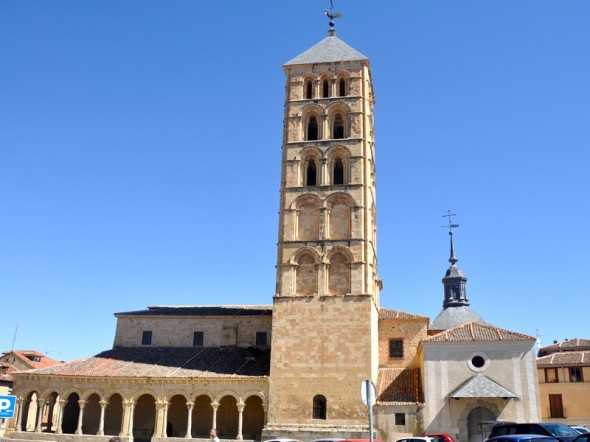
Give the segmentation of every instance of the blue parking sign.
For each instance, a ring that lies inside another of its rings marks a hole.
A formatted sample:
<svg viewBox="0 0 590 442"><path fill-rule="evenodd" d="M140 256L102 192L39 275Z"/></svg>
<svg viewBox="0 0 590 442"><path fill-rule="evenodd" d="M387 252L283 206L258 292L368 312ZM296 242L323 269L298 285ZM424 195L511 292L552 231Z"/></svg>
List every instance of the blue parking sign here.
<svg viewBox="0 0 590 442"><path fill-rule="evenodd" d="M14 414L16 402L16 396L12 395L0 395L0 418L13 418Z"/></svg>

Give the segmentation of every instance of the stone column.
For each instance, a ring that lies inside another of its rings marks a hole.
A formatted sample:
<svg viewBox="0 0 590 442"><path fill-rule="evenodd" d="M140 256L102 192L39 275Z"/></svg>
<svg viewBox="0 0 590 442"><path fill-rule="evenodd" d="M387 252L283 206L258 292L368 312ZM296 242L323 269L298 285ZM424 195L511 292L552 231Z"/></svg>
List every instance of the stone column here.
<svg viewBox="0 0 590 442"><path fill-rule="evenodd" d="M156 405L156 413L154 427L154 436L159 437L165 437L166 433L165 410L166 410L167 402L158 401L155 405Z"/></svg>
<svg viewBox="0 0 590 442"><path fill-rule="evenodd" d="M16 422L17 428L16 426L16 431L22 431L23 404L26 400L20 397L17 400L18 407L17 408L17 415L15 420L14 418L14 422Z"/></svg>
<svg viewBox="0 0 590 442"><path fill-rule="evenodd" d="M329 124L328 115L324 114L321 117L322 121L321 122L321 134L319 134L318 138L319 140L323 140L328 139L329 132L328 129Z"/></svg>
<svg viewBox="0 0 590 442"><path fill-rule="evenodd" d="M133 437L133 420L134 406L135 404L133 400L124 400L123 405L124 406L121 426L121 430L120 437Z"/></svg>
<svg viewBox="0 0 590 442"><path fill-rule="evenodd" d="M82 429L83 420L84 410L86 404L86 400L79 400L78 403L80 407L80 410L78 418L78 423L77 428L75 432L76 435L80 435L83 434Z"/></svg>
<svg viewBox="0 0 590 442"><path fill-rule="evenodd" d="M239 440L243 440L242 428L243 426L243 413L245 406L241 398L238 404L237 403L238 413L238 430L236 439Z"/></svg>
<svg viewBox="0 0 590 442"><path fill-rule="evenodd" d="M63 416L63 412L66 402L66 400L62 399L57 400L59 408L58 411L58 422L56 432L56 434L61 434L63 433L62 428Z"/></svg>
<svg viewBox="0 0 590 442"><path fill-rule="evenodd" d="M45 400L39 397L38 396L37 403L37 417L36 426L34 432L38 433L42 432L42 428L43 414L45 406Z"/></svg>
<svg viewBox="0 0 590 442"><path fill-rule="evenodd" d="M108 403L108 402L104 400L100 400L99 402L101 409L99 428L97 434L101 436L104 435L104 425L105 409Z"/></svg>
<svg viewBox="0 0 590 442"><path fill-rule="evenodd" d="M187 420L187 427L186 431L185 438L192 438L192 411L194 406L194 402L187 402L187 413L188 411Z"/></svg>
<svg viewBox="0 0 590 442"><path fill-rule="evenodd" d="M216 420L217 416L217 409L218 409L220 405L217 401L213 401L211 404L211 406L213 410L212 427L210 428L217 428Z"/></svg>
<svg viewBox="0 0 590 442"><path fill-rule="evenodd" d="M320 183L321 185L325 185L329 184L329 179L330 173L329 175L327 160L326 158L322 158L321 161L321 179Z"/></svg>

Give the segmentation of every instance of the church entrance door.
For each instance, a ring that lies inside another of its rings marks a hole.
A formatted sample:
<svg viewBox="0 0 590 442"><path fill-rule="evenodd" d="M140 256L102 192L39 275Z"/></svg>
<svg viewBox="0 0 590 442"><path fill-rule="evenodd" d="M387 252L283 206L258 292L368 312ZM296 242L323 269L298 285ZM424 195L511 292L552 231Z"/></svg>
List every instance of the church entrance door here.
<svg viewBox="0 0 590 442"><path fill-rule="evenodd" d="M487 437L488 429L485 423L496 420L496 417L492 411L484 407L477 407L470 411L467 419L468 427L468 442L483 442Z"/></svg>

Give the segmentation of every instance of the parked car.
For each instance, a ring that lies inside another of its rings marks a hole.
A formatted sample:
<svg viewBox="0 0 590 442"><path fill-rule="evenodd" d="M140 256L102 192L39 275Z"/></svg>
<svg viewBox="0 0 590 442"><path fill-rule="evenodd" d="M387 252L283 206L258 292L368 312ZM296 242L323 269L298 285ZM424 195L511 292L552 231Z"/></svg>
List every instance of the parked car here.
<svg viewBox="0 0 590 442"><path fill-rule="evenodd" d="M571 442L580 434L566 424L554 422L532 423L513 423L499 423L493 426L490 434L488 440L495 437L513 434L522 435L538 435L551 436L556 438L562 442Z"/></svg>
<svg viewBox="0 0 590 442"><path fill-rule="evenodd" d="M282 438L279 438L275 439L270 439L263 442L302 442L296 439Z"/></svg>
<svg viewBox="0 0 590 442"><path fill-rule="evenodd" d="M324 438L320 439L316 439L311 441L312 442L344 442L348 441L346 439L338 438Z"/></svg>
<svg viewBox="0 0 590 442"><path fill-rule="evenodd" d="M559 442L559 440L552 436L548 436L536 434L509 434L490 438L485 442Z"/></svg>
<svg viewBox="0 0 590 442"><path fill-rule="evenodd" d="M590 442L590 432L586 433L584 433L579 435L579 436L574 439L574 442Z"/></svg>
<svg viewBox="0 0 590 442"><path fill-rule="evenodd" d="M438 434L425 434L424 436L432 438L434 442L454 442L454 441L450 435L437 433Z"/></svg>
<svg viewBox="0 0 590 442"><path fill-rule="evenodd" d="M394 442L435 442L433 438L426 436L414 436L412 437L407 437L398 439Z"/></svg>
<svg viewBox="0 0 590 442"><path fill-rule="evenodd" d="M579 433L582 434L590 432L590 430L584 426L570 426Z"/></svg>

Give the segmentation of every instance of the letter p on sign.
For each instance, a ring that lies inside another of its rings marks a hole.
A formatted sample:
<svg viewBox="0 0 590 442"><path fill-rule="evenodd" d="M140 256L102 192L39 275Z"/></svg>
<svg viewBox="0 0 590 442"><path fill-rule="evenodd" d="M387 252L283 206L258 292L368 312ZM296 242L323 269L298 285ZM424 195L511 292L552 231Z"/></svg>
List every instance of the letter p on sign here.
<svg viewBox="0 0 590 442"><path fill-rule="evenodd" d="M8 395L4 396L0 396L0 418L11 418L14 416L14 412L16 401L16 396Z"/></svg>

